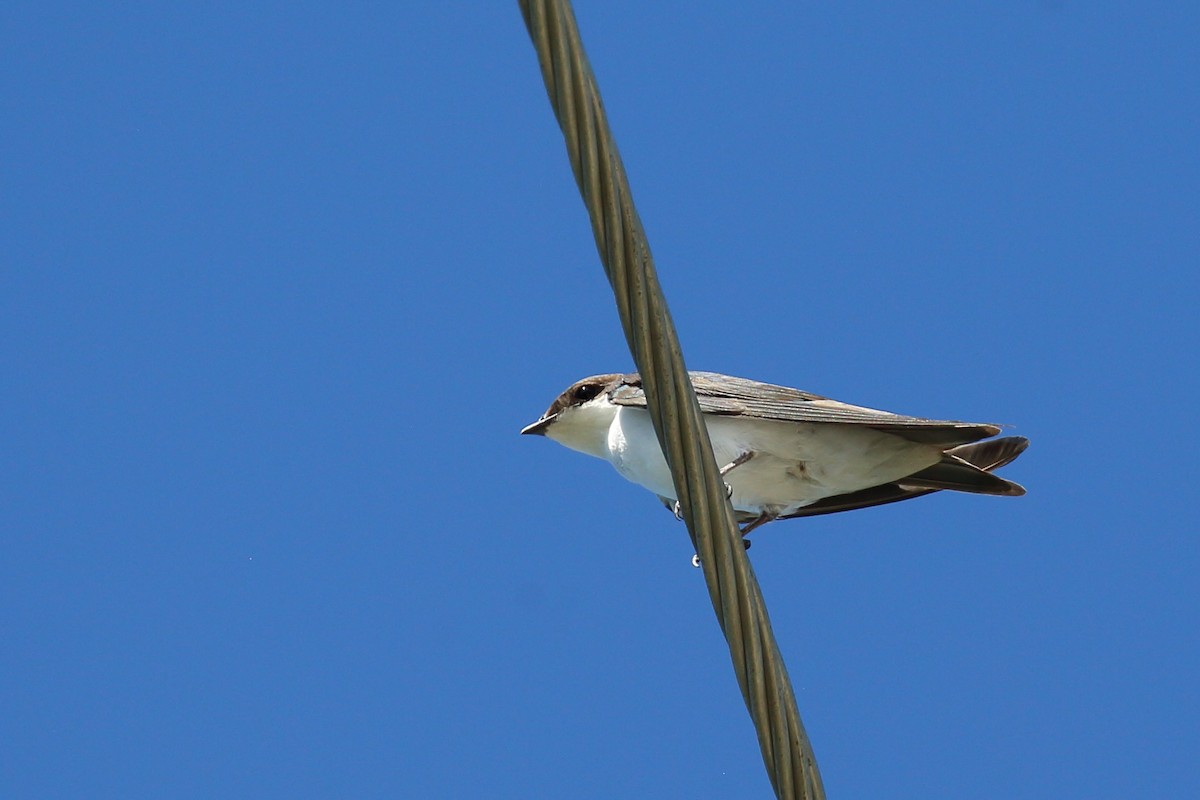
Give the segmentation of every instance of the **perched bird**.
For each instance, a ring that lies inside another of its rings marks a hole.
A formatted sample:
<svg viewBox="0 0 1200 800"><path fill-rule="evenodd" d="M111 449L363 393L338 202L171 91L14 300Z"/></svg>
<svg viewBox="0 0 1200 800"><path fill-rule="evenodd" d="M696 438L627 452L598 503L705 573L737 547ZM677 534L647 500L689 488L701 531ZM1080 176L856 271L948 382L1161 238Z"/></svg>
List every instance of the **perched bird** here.
<svg viewBox="0 0 1200 800"><path fill-rule="evenodd" d="M1025 494L1025 488L990 472L1014 460L1029 444L1024 437L989 438L1001 432L997 425L917 418L847 404L799 390L710 372L689 373L730 498L744 534L772 520L845 511L909 499L943 489L1011 497ZM537 421L525 427L520 433L543 435L571 449L609 461L623 477L654 492L667 507L679 510L670 473L653 428L639 374L601 374L580 380L563 392Z"/></svg>

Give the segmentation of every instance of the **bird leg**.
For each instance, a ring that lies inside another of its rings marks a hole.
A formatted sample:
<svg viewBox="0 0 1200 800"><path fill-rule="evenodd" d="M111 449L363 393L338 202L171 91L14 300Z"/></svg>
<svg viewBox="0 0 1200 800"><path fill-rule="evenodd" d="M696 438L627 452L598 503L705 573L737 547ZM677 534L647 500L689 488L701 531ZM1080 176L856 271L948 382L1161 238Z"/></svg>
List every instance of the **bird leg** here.
<svg viewBox="0 0 1200 800"><path fill-rule="evenodd" d="M756 451L745 451L739 455L731 462L720 468L719 473L723 478L730 472L737 467L742 465L749 461L756 455Z"/></svg>
<svg viewBox="0 0 1200 800"><path fill-rule="evenodd" d="M756 455L755 451L745 451L738 456L731 462L720 468L719 473L721 477L725 476L737 467L751 460ZM674 502L672 509L675 516L678 520L683 521L683 516L681 506L678 500ZM730 484L725 483L727 497L732 497L733 489Z"/></svg>
<svg viewBox="0 0 1200 800"><path fill-rule="evenodd" d="M776 518L776 513L765 513L740 529L743 545L746 550L750 549L751 542L743 537L756 527ZM755 451L745 451L737 456L734 460L720 468L719 475L723 477L750 460L756 455ZM698 554L694 554L692 558L692 566L698 568L702 565ZM674 506L675 515L678 519L682 519L681 507L677 500ZM732 497L733 489L729 483L725 483L727 497Z"/></svg>
<svg viewBox="0 0 1200 800"><path fill-rule="evenodd" d="M719 475L723 478L735 469L749 461L756 455L756 451L744 451L730 462L719 469ZM776 515L770 515L764 514L740 530L743 537L752 529L776 518ZM682 520L683 518L680 502L676 501L673 508L674 513L677 519ZM698 554L694 554L692 558L692 566L700 568L700 560ZM725 486L727 497L731 498L733 493L733 487L726 481ZM749 549L751 542L743 538L742 542L745 549Z"/></svg>
<svg viewBox="0 0 1200 800"><path fill-rule="evenodd" d="M756 455L755 451L745 451L739 455L731 462L720 468L719 475L723 478L736 468L752 459ZM727 497L732 498L733 492L733 487L726 481L725 486Z"/></svg>
<svg viewBox="0 0 1200 800"><path fill-rule="evenodd" d="M765 510L760 515L744 525L741 529L741 534L744 538L752 531L761 526L778 518L778 511L770 510ZM747 541L745 546L749 547L749 542Z"/></svg>

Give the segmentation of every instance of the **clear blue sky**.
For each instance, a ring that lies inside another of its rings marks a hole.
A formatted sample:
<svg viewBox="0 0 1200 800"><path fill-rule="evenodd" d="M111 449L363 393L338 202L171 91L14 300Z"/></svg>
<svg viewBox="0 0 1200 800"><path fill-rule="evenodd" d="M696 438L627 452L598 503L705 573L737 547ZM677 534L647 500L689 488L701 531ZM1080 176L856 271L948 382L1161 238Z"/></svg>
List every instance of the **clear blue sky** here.
<svg viewBox="0 0 1200 800"><path fill-rule="evenodd" d="M0 797L23 798L768 797L756 743L683 526L604 463L516 433L577 377L632 367L516 2L420 5L16 3L0 12L0 369L0 543ZM763 528L752 552L830 797L1200 797L1195 751L1200 735L1196 433L1200 163L1200 5L1013 1L987 4L721 4L580 2L577 11L690 365L780 383L898 412L1006 423L1034 444L1005 474L1030 488L1024 499L949 496Z"/></svg>

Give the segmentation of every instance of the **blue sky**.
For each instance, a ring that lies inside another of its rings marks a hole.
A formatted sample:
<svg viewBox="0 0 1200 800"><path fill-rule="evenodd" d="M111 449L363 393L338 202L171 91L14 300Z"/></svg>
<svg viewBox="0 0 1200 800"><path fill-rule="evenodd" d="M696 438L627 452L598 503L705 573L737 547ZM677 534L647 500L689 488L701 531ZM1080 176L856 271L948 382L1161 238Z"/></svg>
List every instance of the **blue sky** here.
<svg viewBox="0 0 1200 800"><path fill-rule="evenodd" d="M0 165L0 411L0 487L1 796L26 798L759 797L770 794L754 737L683 526L605 464L516 433L577 377L632 367L516 3L429 4L416 11L383 4L15 4L2 11ZM1024 499L949 496L763 528L751 552L830 796L1077 798L1196 795L1199 539L1194 480L1200 171L1196 5L1016 1L1003 4L802 4L578 3L577 12L690 366L777 382L896 412L1006 423L1034 444L1005 474L1030 488Z"/></svg>

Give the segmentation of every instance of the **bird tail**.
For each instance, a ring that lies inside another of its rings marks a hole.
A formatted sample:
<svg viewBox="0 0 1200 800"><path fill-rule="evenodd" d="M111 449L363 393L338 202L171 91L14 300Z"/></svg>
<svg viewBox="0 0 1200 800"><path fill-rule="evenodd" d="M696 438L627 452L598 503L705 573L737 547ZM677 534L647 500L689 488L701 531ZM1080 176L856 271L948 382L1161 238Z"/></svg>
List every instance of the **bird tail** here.
<svg viewBox="0 0 1200 800"><path fill-rule="evenodd" d="M918 472L898 482L903 489L942 489L994 495L1017 496L1026 494L1023 486L995 475L990 472L1009 463L1022 453L1030 443L1025 437L1013 436L961 445L947 450L941 462Z"/></svg>

